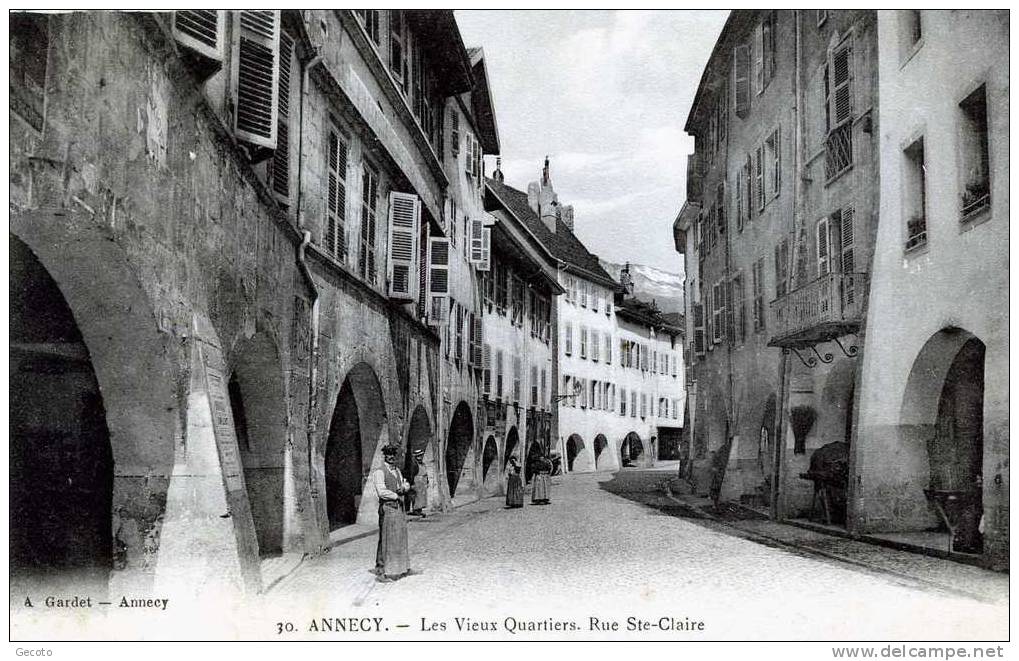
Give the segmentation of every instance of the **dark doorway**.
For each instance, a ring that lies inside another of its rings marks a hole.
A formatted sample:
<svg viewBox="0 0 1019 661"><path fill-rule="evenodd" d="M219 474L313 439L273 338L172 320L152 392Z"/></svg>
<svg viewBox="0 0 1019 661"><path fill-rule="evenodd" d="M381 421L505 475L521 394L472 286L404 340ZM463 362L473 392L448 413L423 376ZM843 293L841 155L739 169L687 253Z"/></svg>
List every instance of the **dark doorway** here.
<svg viewBox="0 0 1019 661"><path fill-rule="evenodd" d="M331 530L339 527L357 522L365 483L381 438L388 435L385 404L378 378L368 363L360 363L349 371L340 389L331 420L325 458L327 509ZM366 511L364 515L374 520L375 512Z"/></svg>
<svg viewBox="0 0 1019 661"><path fill-rule="evenodd" d="M510 458L515 456L515 454L519 441L519 436L516 427L512 427L507 436L503 459L503 469L505 470L506 467Z"/></svg>
<svg viewBox="0 0 1019 661"><path fill-rule="evenodd" d="M576 434L572 434L567 440L566 448L567 458L567 466L569 471L573 471L575 460L580 452L584 449L584 441Z"/></svg>
<svg viewBox="0 0 1019 661"><path fill-rule="evenodd" d="M622 466L627 466L636 465L642 458L644 454L644 450L642 442L639 436L634 432L630 432L624 439L621 449Z"/></svg>
<svg viewBox="0 0 1019 661"><path fill-rule="evenodd" d="M978 553L982 551L982 536L978 530L982 509L983 436L984 345L979 339L971 338L962 347L956 355L947 373L939 400L935 431L930 447L931 469L931 489L943 492L959 493L957 502L965 503L958 510L954 548L960 551Z"/></svg>
<svg viewBox="0 0 1019 661"><path fill-rule="evenodd" d="M486 441L484 448L482 459L482 480L487 481L490 469L494 462L497 466L498 450L494 436L489 436Z"/></svg>
<svg viewBox="0 0 1019 661"><path fill-rule="evenodd" d="M447 481L451 498L455 497L458 487L473 487L473 480L471 475L464 476L464 469L473 470L473 452L474 432L472 415L469 407L465 402L461 402L456 409L451 423L447 440L446 455Z"/></svg>
<svg viewBox="0 0 1019 661"><path fill-rule="evenodd" d="M114 542L112 530L113 457L103 400L90 355L72 313L56 282L27 246L13 237L10 242L10 391L10 567L12 580L31 579L78 580L83 589L103 595L114 563Z"/></svg>
<svg viewBox="0 0 1019 661"><path fill-rule="evenodd" d="M603 451L608 445L606 437L600 434L594 439L594 445L595 467L600 468L600 460Z"/></svg>

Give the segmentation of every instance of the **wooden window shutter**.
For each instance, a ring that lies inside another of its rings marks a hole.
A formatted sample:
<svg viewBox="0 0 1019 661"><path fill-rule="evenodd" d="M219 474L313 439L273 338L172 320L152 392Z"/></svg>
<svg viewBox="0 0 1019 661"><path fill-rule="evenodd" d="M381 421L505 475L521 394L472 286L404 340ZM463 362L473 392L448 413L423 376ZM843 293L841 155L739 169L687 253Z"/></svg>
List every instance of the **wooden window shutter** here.
<svg viewBox="0 0 1019 661"><path fill-rule="evenodd" d="M222 65L224 55L226 12L222 10L180 10L173 13L172 33L176 42L188 50L202 78L206 78L219 69Z"/></svg>
<svg viewBox="0 0 1019 661"><path fill-rule="evenodd" d="M851 273L855 272L854 234L854 220L855 212L854 207L849 206L842 209L841 214L841 251L842 271L845 273Z"/></svg>
<svg viewBox="0 0 1019 661"><path fill-rule="evenodd" d="M696 355L703 355L705 352L705 323L704 308L702 304L697 303L693 305L694 327L694 351Z"/></svg>
<svg viewBox="0 0 1019 661"><path fill-rule="evenodd" d="M430 313L429 318L435 323L443 323L448 321L448 312L447 301L450 291L449 284L449 257L450 250L449 239L445 237L429 237L429 250L428 254L429 268L428 288Z"/></svg>
<svg viewBox="0 0 1019 661"><path fill-rule="evenodd" d="M762 94L764 87L764 48L763 23L758 23L755 28L753 45L754 53L754 77L755 93Z"/></svg>
<svg viewBox="0 0 1019 661"><path fill-rule="evenodd" d="M474 367L479 369L482 368L483 362L482 348L483 346L483 321L481 315L472 314L474 341L472 360Z"/></svg>
<svg viewBox="0 0 1019 661"><path fill-rule="evenodd" d="M477 270L483 272L489 272L491 269L491 227L482 227L482 258L476 265Z"/></svg>
<svg viewBox="0 0 1019 661"><path fill-rule="evenodd" d="M745 218L748 223L752 216L753 205L752 182L753 171L751 154L747 154L743 167L744 179L744 206Z"/></svg>
<svg viewBox="0 0 1019 661"><path fill-rule="evenodd" d="M785 239L774 246L774 256L776 279L776 298L780 298L786 294L787 283L786 274L786 270L784 262L783 251L784 246L787 244Z"/></svg>
<svg viewBox="0 0 1019 661"><path fill-rule="evenodd" d="M762 24L763 70L764 84L766 85L772 78L774 74L775 56L775 19L776 13L773 9L766 12L765 18Z"/></svg>
<svg viewBox="0 0 1019 661"><path fill-rule="evenodd" d="M780 192L781 180L781 153L780 130L777 126L772 134L773 154L773 166L772 193L777 196Z"/></svg>
<svg viewBox="0 0 1019 661"><path fill-rule="evenodd" d="M236 32L233 85L234 117L233 127L235 136L240 140L273 151L277 144L277 121L280 68L280 12L276 10L242 10L237 13L239 28Z"/></svg>
<svg viewBox="0 0 1019 661"><path fill-rule="evenodd" d="M830 128L835 128L852 118L852 93L851 89L852 69L852 45L848 41L833 51L829 68L829 78L827 88L830 106L828 113L830 118Z"/></svg>
<svg viewBox="0 0 1019 661"><path fill-rule="evenodd" d="M737 227L737 231L742 231L744 226L744 197L743 193L744 173L742 167L736 172L735 181L735 212Z"/></svg>
<svg viewBox="0 0 1019 661"><path fill-rule="evenodd" d="M816 224L816 244L818 273L818 277L826 275L830 272L829 237L829 223L828 218L823 218Z"/></svg>
<svg viewBox="0 0 1019 661"><path fill-rule="evenodd" d="M459 116L455 107L450 107L450 125L451 129L450 146L451 152L454 157L459 156L460 147Z"/></svg>
<svg viewBox="0 0 1019 661"><path fill-rule="evenodd" d="M285 32L280 32L280 53L278 102L277 107L277 145L273 155L269 171L272 190L283 203L289 201L290 181L289 107L290 97L290 83L294 45L293 39Z"/></svg>
<svg viewBox="0 0 1019 661"><path fill-rule="evenodd" d="M417 297L417 264L418 248L417 243L420 232L420 216L421 212L420 201L416 195L396 192L391 192L389 198L389 251L388 268L389 296L394 299L414 301Z"/></svg>
<svg viewBox="0 0 1019 661"><path fill-rule="evenodd" d="M735 46L733 53L734 110L737 115L742 118L749 112L750 106L750 48L746 45Z"/></svg>
<svg viewBox="0 0 1019 661"><path fill-rule="evenodd" d="M469 262L473 264L477 264L484 260L484 242L483 235L484 225L482 219L473 219L469 221L469 241L470 249Z"/></svg>
<svg viewBox="0 0 1019 661"><path fill-rule="evenodd" d="M487 344L483 344L482 357L483 383L482 393L487 396L491 395L492 378L491 351L491 345L486 343Z"/></svg>
<svg viewBox="0 0 1019 661"><path fill-rule="evenodd" d="M346 186L348 158L348 146L346 137L341 135L335 128L331 128L329 133L328 152L328 182L327 219L324 243L327 250L336 260L343 262L346 258Z"/></svg>
<svg viewBox="0 0 1019 661"><path fill-rule="evenodd" d="M764 210L765 194L764 168L763 145L759 145L755 150L754 155L754 191L755 207L759 213Z"/></svg>

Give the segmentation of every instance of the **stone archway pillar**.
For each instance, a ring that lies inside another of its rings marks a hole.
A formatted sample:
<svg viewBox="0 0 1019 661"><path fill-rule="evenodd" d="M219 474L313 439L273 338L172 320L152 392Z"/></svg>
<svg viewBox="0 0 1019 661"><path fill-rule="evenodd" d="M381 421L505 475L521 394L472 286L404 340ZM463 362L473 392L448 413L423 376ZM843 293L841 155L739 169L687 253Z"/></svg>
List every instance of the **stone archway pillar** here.
<svg viewBox="0 0 1019 661"><path fill-rule="evenodd" d="M191 378L189 386L185 442L176 452L175 462L167 494L166 512L156 573L156 591L160 594L174 595L191 601L227 598L239 592L255 593L261 590L257 543L229 401L224 361L208 320L196 320L191 340Z"/></svg>

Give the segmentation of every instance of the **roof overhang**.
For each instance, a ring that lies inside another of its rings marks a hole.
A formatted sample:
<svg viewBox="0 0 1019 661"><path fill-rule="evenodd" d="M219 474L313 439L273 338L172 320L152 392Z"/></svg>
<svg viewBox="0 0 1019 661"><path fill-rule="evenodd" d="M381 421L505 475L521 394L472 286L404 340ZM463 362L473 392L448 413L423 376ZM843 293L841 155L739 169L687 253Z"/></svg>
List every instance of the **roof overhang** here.
<svg viewBox="0 0 1019 661"><path fill-rule="evenodd" d="M405 10L408 23L420 40L437 76L439 91L447 97L470 91L473 85L472 69L470 60L452 10Z"/></svg>
<svg viewBox="0 0 1019 661"><path fill-rule="evenodd" d="M545 257L544 251L530 232L520 224L513 214L502 208L489 212L496 222L492 229L492 243L493 247L510 254L514 258L534 268L533 278L539 279L556 295L566 292L559 284L555 268Z"/></svg>
<svg viewBox="0 0 1019 661"><path fill-rule="evenodd" d="M475 85L471 93L472 111L477 122L482 146L484 153L494 155L500 154L500 144L492 94L489 81L483 49L479 48L472 53L471 62Z"/></svg>

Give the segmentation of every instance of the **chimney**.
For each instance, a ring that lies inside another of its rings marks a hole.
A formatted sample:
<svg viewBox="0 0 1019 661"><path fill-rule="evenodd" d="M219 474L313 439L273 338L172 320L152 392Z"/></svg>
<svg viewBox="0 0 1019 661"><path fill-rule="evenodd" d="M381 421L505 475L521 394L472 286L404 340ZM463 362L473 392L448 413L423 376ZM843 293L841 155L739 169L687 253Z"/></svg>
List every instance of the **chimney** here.
<svg viewBox="0 0 1019 661"><path fill-rule="evenodd" d="M540 216L540 207L539 202L540 190L540 186L539 182L535 181L528 184L527 194L528 204L534 213Z"/></svg>
<svg viewBox="0 0 1019 661"><path fill-rule="evenodd" d="M500 183L504 183L504 175L501 170L501 157L496 158L496 168L491 177L496 181Z"/></svg>
<svg viewBox="0 0 1019 661"><path fill-rule="evenodd" d="M574 210L572 205L560 205L561 215L561 219L564 225L569 228L570 232L574 230Z"/></svg>

